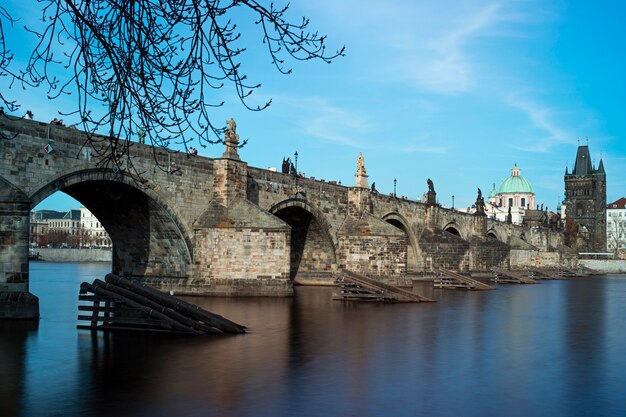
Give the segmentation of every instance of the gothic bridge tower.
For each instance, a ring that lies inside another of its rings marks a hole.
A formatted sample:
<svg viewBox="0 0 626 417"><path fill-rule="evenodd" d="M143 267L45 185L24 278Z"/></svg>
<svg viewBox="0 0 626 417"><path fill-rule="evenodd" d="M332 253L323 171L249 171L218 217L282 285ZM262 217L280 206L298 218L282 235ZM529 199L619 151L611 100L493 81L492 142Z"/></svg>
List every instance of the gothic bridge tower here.
<svg viewBox="0 0 626 417"><path fill-rule="evenodd" d="M566 168L564 179L565 183L566 227L566 232L577 230L578 234L574 246L581 251L606 252L606 174L601 158L597 170L592 163L588 146L579 145L573 170L570 174ZM573 222L568 224L568 219Z"/></svg>

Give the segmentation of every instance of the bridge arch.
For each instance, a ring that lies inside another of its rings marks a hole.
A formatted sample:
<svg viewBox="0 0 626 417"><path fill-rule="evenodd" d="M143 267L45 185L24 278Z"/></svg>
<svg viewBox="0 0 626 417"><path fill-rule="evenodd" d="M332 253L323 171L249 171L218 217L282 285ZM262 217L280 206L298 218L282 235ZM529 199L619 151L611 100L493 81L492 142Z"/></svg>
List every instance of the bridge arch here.
<svg viewBox="0 0 626 417"><path fill-rule="evenodd" d="M499 233L493 228L492 228L487 231L487 236L495 239L502 242L505 239L502 239Z"/></svg>
<svg viewBox="0 0 626 417"><path fill-rule="evenodd" d="M455 221L451 221L442 227L442 229L446 232L450 233L464 239L464 237L461 232L461 228Z"/></svg>
<svg viewBox="0 0 626 417"><path fill-rule="evenodd" d="M385 214L382 218L383 220L400 229L407 235L408 246L407 255L407 272L416 272L418 269L418 259L421 258L417 238L413 230L409 227L409 223L404 216L395 211Z"/></svg>
<svg viewBox="0 0 626 417"><path fill-rule="evenodd" d="M270 208L268 211L291 226L290 278L301 283L331 283L333 273L337 264L337 257L336 253L337 243L333 238L331 232L331 227L320 210L301 198L290 198L279 203Z"/></svg>
<svg viewBox="0 0 626 417"><path fill-rule="evenodd" d="M98 218L108 233L113 243L113 272L127 277L180 278L186 277L190 273L193 262L191 233L173 204L164 196L147 187L143 187L130 177L105 169L90 169L68 173L53 180L36 190L30 197L32 207L57 191L63 191L80 202Z"/></svg>

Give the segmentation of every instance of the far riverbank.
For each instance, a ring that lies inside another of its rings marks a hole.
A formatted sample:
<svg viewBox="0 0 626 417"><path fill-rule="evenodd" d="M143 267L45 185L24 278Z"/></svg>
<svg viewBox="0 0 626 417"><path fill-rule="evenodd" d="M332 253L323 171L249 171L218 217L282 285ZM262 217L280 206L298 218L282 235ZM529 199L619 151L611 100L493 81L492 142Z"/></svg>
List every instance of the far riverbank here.
<svg viewBox="0 0 626 417"><path fill-rule="evenodd" d="M73 248L34 248L32 253L39 254L40 258L37 260L51 262L112 262L112 250L105 248L83 248L79 249ZM577 264L588 268L608 274L622 274L626 273L626 260L603 260L579 259ZM415 280L431 280L435 276L411 277Z"/></svg>
<svg viewBox="0 0 626 417"><path fill-rule="evenodd" d="M39 254L39 261L56 262L112 262L112 250L109 248L52 248L34 248L31 253Z"/></svg>
<svg viewBox="0 0 626 417"><path fill-rule="evenodd" d="M579 259L578 264L596 271L599 271L606 274L621 274L626 273L626 260L614 259L609 260L593 259Z"/></svg>

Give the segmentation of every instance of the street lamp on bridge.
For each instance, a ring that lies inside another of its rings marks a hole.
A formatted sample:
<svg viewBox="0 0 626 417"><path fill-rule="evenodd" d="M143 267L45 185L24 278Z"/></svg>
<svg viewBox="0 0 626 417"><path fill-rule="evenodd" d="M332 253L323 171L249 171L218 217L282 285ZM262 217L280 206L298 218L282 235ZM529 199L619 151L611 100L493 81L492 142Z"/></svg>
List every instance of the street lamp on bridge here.
<svg viewBox="0 0 626 417"><path fill-rule="evenodd" d="M298 188L297 184L298 174L298 153L297 150L294 154L295 164L295 171L294 176L295 174L294 181L294 193L297 193Z"/></svg>

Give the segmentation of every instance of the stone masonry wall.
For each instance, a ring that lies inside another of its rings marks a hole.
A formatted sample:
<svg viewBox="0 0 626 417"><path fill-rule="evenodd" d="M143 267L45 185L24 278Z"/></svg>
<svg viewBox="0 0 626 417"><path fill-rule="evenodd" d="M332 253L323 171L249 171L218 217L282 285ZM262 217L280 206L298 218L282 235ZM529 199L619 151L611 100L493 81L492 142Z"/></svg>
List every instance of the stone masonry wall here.
<svg viewBox="0 0 626 417"><path fill-rule="evenodd" d="M28 291L28 279L29 275L28 266L29 220L30 204L17 201L0 201L0 292L7 291Z"/></svg>
<svg viewBox="0 0 626 417"><path fill-rule="evenodd" d="M197 229L195 237L195 277L194 282L203 281L209 287L223 287L222 290L212 288L211 293L235 295L291 295L292 291L289 276L289 256L290 240L288 231L280 230L263 230L226 228ZM259 287L257 282L264 282L267 288Z"/></svg>
<svg viewBox="0 0 626 417"><path fill-rule="evenodd" d="M510 252L510 269L525 269L531 266L539 268L557 268L561 263L561 257L559 252L544 252L533 250L526 250L512 249ZM564 265L570 267L572 265Z"/></svg>
<svg viewBox="0 0 626 417"><path fill-rule="evenodd" d="M469 252L470 244L466 241L459 237L444 231L435 231L425 230L421 237L419 243L423 251L424 263L424 271L433 272L441 268L451 269L461 271L468 271L470 266Z"/></svg>
<svg viewBox="0 0 626 417"><path fill-rule="evenodd" d="M475 237L470 240L470 261L469 270L472 271L489 272L494 267L509 269L509 246L506 244L495 239L486 237L482 238Z"/></svg>
<svg viewBox="0 0 626 417"><path fill-rule="evenodd" d="M221 204L227 205L229 201L239 198L246 198L247 176L247 165L243 162L226 159L218 159L213 161L213 184L215 199Z"/></svg>
<svg viewBox="0 0 626 417"><path fill-rule="evenodd" d="M381 277L397 276L406 274L407 246L406 236L339 236L339 268L370 276Z"/></svg>

